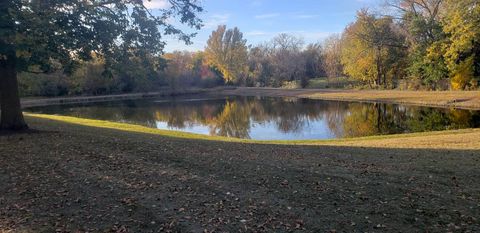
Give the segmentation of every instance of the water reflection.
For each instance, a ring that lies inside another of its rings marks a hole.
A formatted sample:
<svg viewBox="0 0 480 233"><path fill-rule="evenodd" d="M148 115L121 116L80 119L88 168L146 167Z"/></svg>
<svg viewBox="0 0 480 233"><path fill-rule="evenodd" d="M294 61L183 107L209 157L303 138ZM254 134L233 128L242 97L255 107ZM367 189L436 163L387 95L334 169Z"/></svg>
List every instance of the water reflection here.
<svg viewBox="0 0 480 233"><path fill-rule="evenodd" d="M265 139L306 139L339 138L413 132L478 127L480 123L480 113L476 111L431 108L388 104L356 103L289 98L243 97L230 97L225 99L173 100L150 100L113 102L83 105L57 106L29 109L34 112L65 115L139 124L155 128L164 128L213 135L242 138Z"/></svg>

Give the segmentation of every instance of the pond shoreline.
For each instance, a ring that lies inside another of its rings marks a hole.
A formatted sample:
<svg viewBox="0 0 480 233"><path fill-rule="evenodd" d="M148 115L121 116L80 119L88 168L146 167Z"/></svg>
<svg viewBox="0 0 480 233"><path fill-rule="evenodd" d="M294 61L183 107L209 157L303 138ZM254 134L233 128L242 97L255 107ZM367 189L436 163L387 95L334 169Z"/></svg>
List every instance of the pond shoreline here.
<svg viewBox="0 0 480 233"><path fill-rule="evenodd" d="M269 88L258 88L241 87L234 89L223 90L217 94L224 95L249 96L291 97L340 101L353 102L386 103L412 105L430 107L453 108L472 110L480 110L480 91L411 91L389 90L351 90L329 89L291 89Z"/></svg>
<svg viewBox="0 0 480 233"><path fill-rule="evenodd" d="M203 89L201 88L195 89L169 90L155 92L135 93L97 96L84 96L62 97L45 98L41 97L35 98L22 98L22 108L56 105L77 103L100 102L120 100L142 99L193 94L201 94L219 96L255 96L278 97L290 97L315 99L353 102L386 103L412 105L430 107L453 108L472 110L480 110L480 91L410 91L388 90L351 90L329 89L292 89L270 88L236 87L222 87L218 88Z"/></svg>
<svg viewBox="0 0 480 233"><path fill-rule="evenodd" d="M55 97L49 98L45 97L23 98L22 97L21 102L22 108L36 107L67 104L86 103L103 102L110 101L123 100L146 99L161 97L173 96L193 94L200 94L213 91L210 89L198 89L192 89L170 90L165 90L154 92L131 93L125 94L102 95L96 96L82 96L60 97Z"/></svg>
<svg viewBox="0 0 480 233"><path fill-rule="evenodd" d="M132 232L155 232L159 229L172 232L227 231L246 229L253 231L293 231L293 225L304 231L327 232L333 229L340 232L369 231L406 232L455 230L465 232L477 232L480 228L477 211L480 187L478 170L480 145L480 129L469 129L366 137L337 140L279 141L254 141L161 130L136 125L53 115L25 114L26 120L35 131L0 136L0 180L2 184L0 188L0 228L10 231L31 232L75 231L88 229L93 232L119 232L122 228ZM315 90L301 90L285 91L272 89L278 95L287 93L293 97L316 94ZM101 97L89 99L90 102L132 98L150 98L140 93L109 98ZM220 95L234 90L209 91L200 93ZM46 104L60 104L66 101L50 100L36 102ZM85 101L77 97L74 101Z"/></svg>

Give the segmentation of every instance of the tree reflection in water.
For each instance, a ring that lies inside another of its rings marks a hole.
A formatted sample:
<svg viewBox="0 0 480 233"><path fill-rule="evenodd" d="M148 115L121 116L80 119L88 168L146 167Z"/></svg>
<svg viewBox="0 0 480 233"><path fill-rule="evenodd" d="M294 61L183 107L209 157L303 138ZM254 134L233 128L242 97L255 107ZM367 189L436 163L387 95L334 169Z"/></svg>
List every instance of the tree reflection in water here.
<svg viewBox="0 0 480 233"><path fill-rule="evenodd" d="M184 130L200 126L208 129L205 134L242 138L252 138L252 130L269 131L266 140L270 136L291 135L298 139L315 138L321 131L330 138L339 138L426 131L476 127L480 127L480 113L476 111L431 108L390 104L342 102L291 98L256 97L229 97L224 99L176 100L150 101L152 100L112 102L83 105L57 106L38 108L31 108L30 111L52 114L70 115L80 117L139 124L150 127L158 127L160 122L171 129Z"/></svg>

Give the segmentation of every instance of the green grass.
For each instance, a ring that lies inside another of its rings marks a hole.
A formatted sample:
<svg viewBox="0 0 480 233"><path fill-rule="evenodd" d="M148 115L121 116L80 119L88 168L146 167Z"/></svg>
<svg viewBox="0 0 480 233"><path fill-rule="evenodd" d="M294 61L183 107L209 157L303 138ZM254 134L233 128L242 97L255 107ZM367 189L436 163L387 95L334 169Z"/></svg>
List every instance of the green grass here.
<svg viewBox="0 0 480 233"><path fill-rule="evenodd" d="M156 232L160 230L172 232L224 232L245 230L255 232L291 232L295 230L310 232L329 232L333 229L339 232L406 232L441 231L479 232L478 205L480 199L479 144L480 130L474 129L335 140L293 141L262 141L244 140L154 129L136 125L53 115L26 114L26 120L34 130L0 136L0 232L74 232L88 230L94 232L116 232L124 228L131 232ZM393 148L401 145L417 148Z"/></svg>
<svg viewBox="0 0 480 233"><path fill-rule="evenodd" d="M27 113L26 116L48 120L58 121L67 123L100 128L115 129L130 132L152 134L167 137L197 140L206 140L226 142L254 143L261 144L298 145L326 145L343 146L341 145L368 147L392 147L392 148L409 146L414 147L443 148L452 148L475 149L480 148L480 142L474 139L480 137L480 129L470 129L456 130L425 132L404 134L371 136L363 137L339 139L311 140L260 140L242 139L218 136L211 136L199 134L178 131L157 129L133 124L122 123L99 120L79 118L66 116L38 114ZM429 140L427 144L418 142Z"/></svg>

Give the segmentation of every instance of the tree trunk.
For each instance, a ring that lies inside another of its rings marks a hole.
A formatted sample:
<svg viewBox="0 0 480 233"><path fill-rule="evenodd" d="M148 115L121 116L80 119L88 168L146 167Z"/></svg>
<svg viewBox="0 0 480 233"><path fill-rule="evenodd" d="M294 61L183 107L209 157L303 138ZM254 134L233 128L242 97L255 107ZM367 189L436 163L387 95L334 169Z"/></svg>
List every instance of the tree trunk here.
<svg viewBox="0 0 480 233"><path fill-rule="evenodd" d="M28 128L24 120L20 104L16 67L15 29L15 23L11 15L9 10L12 6L12 1L8 0L6 1L2 0L0 4L0 31L2 35L0 38L0 112L1 110L0 119L0 130L20 130Z"/></svg>
<svg viewBox="0 0 480 233"><path fill-rule="evenodd" d="M376 80L377 78L377 85L379 88L382 84L382 71L381 56L381 47L377 48L377 56L376 61L377 75Z"/></svg>
<svg viewBox="0 0 480 233"><path fill-rule="evenodd" d="M28 127L25 122L23 116L21 109L20 102L16 72L15 67L15 59L8 59L0 61L0 108L1 113L0 122L0 129L14 130L18 130L27 129Z"/></svg>

